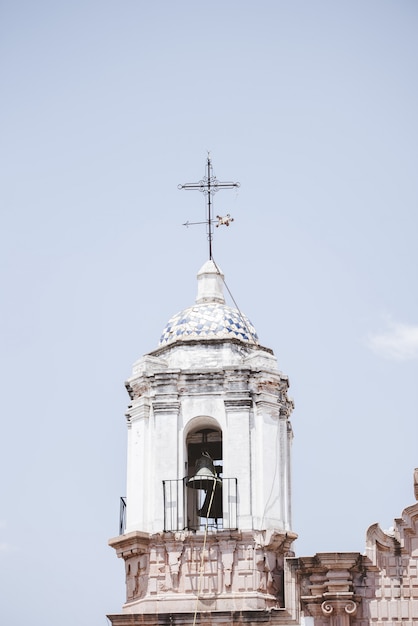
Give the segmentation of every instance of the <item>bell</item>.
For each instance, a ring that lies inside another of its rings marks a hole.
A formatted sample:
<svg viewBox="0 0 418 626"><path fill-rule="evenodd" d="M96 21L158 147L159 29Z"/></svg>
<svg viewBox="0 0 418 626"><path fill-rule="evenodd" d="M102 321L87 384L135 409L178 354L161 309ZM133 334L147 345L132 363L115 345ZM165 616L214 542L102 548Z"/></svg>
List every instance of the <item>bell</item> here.
<svg viewBox="0 0 418 626"><path fill-rule="evenodd" d="M208 487L203 505L199 510L198 508L197 514L201 517L218 519L223 517L222 500L222 484L219 478L212 486L208 483Z"/></svg>
<svg viewBox="0 0 418 626"><path fill-rule="evenodd" d="M208 452L204 451L199 459L197 459L195 465L195 472L194 476L190 477L187 482L187 486L194 489L205 491L205 499L200 509L196 509L199 517L213 518L217 519L223 517L222 508L222 480L217 476L213 462Z"/></svg>
<svg viewBox="0 0 418 626"><path fill-rule="evenodd" d="M202 452L202 456L196 460L195 467L195 474L187 480L187 486L195 489L210 490L214 482L221 484L221 479L218 478L215 470L213 462L210 456L207 452Z"/></svg>

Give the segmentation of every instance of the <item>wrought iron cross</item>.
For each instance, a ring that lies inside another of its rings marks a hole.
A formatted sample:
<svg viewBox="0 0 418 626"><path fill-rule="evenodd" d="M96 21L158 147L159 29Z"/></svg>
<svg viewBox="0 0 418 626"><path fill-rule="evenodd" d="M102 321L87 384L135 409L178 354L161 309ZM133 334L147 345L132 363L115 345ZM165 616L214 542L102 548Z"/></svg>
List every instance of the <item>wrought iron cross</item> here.
<svg viewBox="0 0 418 626"><path fill-rule="evenodd" d="M196 183L187 183L182 185L178 185L178 189L193 190L198 190L204 193L207 199L206 205L207 209L207 218L205 222L187 222L183 225L187 226L197 224L207 224L207 228L209 247L209 259L212 260L213 221L212 213L213 195L218 191L222 189L231 189L240 187L240 182L219 182L213 173L210 155L208 152L206 175L203 179ZM233 219L229 218L225 223L227 224Z"/></svg>

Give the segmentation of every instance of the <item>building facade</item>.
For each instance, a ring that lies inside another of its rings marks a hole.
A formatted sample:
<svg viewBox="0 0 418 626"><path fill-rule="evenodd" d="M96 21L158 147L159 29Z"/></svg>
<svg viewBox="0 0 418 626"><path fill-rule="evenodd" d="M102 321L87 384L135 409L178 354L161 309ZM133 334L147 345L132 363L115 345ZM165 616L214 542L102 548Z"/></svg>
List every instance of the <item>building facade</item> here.
<svg viewBox="0 0 418 626"><path fill-rule="evenodd" d="M297 536L291 526L291 459L292 429L290 420L293 404L288 395L288 378L280 372L272 350L260 345L254 325L238 310L226 305L223 292L223 274L211 259L199 271L196 303L173 316L164 328L158 347L135 363L132 375L126 384L130 399L127 415L128 439L127 498L120 535L109 542L125 563L126 601L120 614L108 616L113 626L144 624L307 624L321 626L418 624L418 503L406 509L390 535L375 525L368 530L366 553L319 553L312 557L296 557L291 547Z"/></svg>

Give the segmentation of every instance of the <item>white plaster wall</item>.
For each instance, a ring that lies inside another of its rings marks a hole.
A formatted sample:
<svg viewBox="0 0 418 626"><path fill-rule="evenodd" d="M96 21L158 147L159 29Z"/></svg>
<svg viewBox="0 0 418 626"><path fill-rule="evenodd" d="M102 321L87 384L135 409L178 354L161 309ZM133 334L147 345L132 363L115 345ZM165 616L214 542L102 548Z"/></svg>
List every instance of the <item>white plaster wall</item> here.
<svg viewBox="0 0 418 626"><path fill-rule="evenodd" d="M134 412L128 431L127 477L127 501L129 504L127 508L126 528L127 532L140 528L147 529L149 525L146 513L152 506L150 499L151 493L148 486L152 483L153 465L149 457L150 446L149 429L149 412L140 411L142 412Z"/></svg>
<svg viewBox="0 0 418 626"><path fill-rule="evenodd" d="M223 477L238 479L238 528L246 530L269 528L290 529L290 454L286 420L279 417L280 412L278 386L281 380L274 356L254 346L241 348L233 343L181 345L166 348L160 356L148 356L134 364L135 375L128 381L133 395L138 394L130 410L130 430L128 438L128 486L127 531L140 530L153 533L162 531L164 527L163 481L181 479L187 474L187 460L186 439L188 432L212 423L221 429L223 442ZM254 394L257 385L269 391ZM269 368L260 370L261 365Z"/></svg>
<svg viewBox="0 0 418 626"><path fill-rule="evenodd" d="M224 459L224 476L238 479L238 528L243 529L252 529L251 492L252 488L251 481L251 449L249 415L249 410L239 410L228 411L227 422L227 426L224 437L224 445L223 449Z"/></svg>
<svg viewBox="0 0 418 626"><path fill-rule="evenodd" d="M208 369L206 370L225 368L242 365L244 359L248 357L249 349L247 346L240 346L237 344L224 343L212 345L208 343L204 345L195 343L188 345L185 341L185 345L181 345L174 346L169 352L164 354L164 360L169 368L177 368L185 370L193 370L198 366L200 370Z"/></svg>
<svg viewBox="0 0 418 626"><path fill-rule="evenodd" d="M183 427L186 433L200 426L197 422L194 424L190 424L192 420L204 416L211 417L216 420L223 432L226 426L224 402L222 397L219 395L185 396L181 400L182 409ZM202 427L204 426L204 422L202 420Z"/></svg>

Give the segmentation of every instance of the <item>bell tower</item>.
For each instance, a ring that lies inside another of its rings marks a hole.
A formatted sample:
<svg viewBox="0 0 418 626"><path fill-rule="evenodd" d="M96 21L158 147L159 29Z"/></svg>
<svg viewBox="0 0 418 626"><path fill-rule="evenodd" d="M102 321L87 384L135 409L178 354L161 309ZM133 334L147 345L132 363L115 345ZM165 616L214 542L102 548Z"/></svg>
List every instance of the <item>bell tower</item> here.
<svg viewBox="0 0 418 626"><path fill-rule="evenodd" d="M225 304L224 276L212 257L213 221L212 213L213 197L217 191L239 187L239 183L219 182L213 174L211 160L208 154L206 175L199 182L180 185L180 189L202 191L206 198L209 259L197 273L197 295L195 304L174 315L164 328L157 348L137 361L126 384L130 399L127 415L128 441L127 498L122 500L120 535L109 542L126 564L126 601L120 614L108 616L113 626L160 625L178 622L185 626L197 623L216 624L270 622L276 624L295 623L298 614L294 576L287 576L286 557L292 556L291 547L295 537L291 523L291 454L292 432L289 418L294 405L287 395L288 379L279 370L272 350L260 345L255 328L242 312ZM215 225L228 225L233 219L228 215Z"/></svg>
<svg viewBox="0 0 418 626"><path fill-rule="evenodd" d="M232 623L231 615L237 611L252 623L252 613L265 615L273 609L285 609L284 573L286 556L291 556L291 545L295 538L291 523L291 453L292 431L289 419L293 405L287 394L289 380L279 370L272 350L260 345L255 328L245 315L224 303L223 275L212 259L203 265L197 276L197 296L195 304L174 315L165 326L158 347L137 361L126 385L130 399L127 415L128 454L126 513L120 535L109 542L125 563L127 597L121 614L108 616L113 625L154 624L180 619L185 624L194 624L198 615L217 623Z"/></svg>

